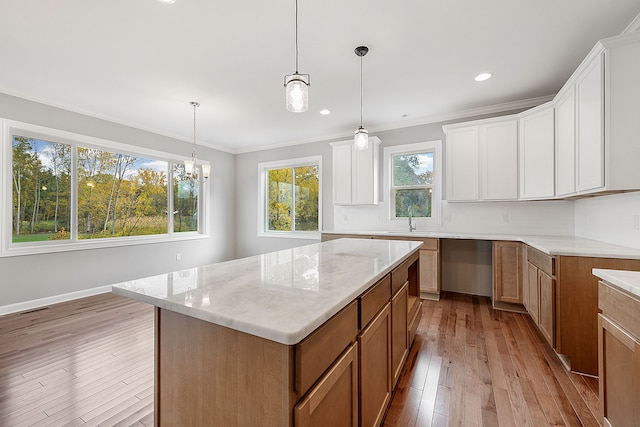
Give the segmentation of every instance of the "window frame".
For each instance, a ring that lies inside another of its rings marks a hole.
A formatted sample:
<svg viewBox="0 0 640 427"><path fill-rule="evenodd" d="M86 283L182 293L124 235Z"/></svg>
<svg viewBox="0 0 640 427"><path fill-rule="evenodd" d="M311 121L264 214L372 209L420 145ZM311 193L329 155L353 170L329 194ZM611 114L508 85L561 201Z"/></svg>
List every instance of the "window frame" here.
<svg viewBox="0 0 640 427"><path fill-rule="evenodd" d="M286 238L320 240L322 225L322 155L313 156L258 163L258 200L257 237L267 237ZM268 230L268 212L267 201L268 171L274 169L293 168L303 166L318 166L318 231L292 231Z"/></svg>
<svg viewBox="0 0 640 427"><path fill-rule="evenodd" d="M443 188L442 175L442 140L435 140L423 142L384 147L383 151L384 163L384 193L387 195L389 208L388 215L389 220L393 222L407 221L407 217L396 217L394 189L421 188L429 188L429 185L411 186L399 186L395 187L393 184L393 157L399 155L404 155L431 152L433 153L433 177L431 201L431 217L412 217L427 225L441 225L442 186Z"/></svg>
<svg viewBox="0 0 640 427"><path fill-rule="evenodd" d="M132 145L27 123L0 118L0 125L2 132L1 150L2 154L0 183L3 196L0 201L0 257L16 256L135 245L186 240L209 238L210 201L208 196L209 180L199 184L198 201L198 231L180 232L173 232L173 216L167 214L167 233L150 235L136 236L108 237L96 239L77 239L78 211L78 195L77 148L81 147L97 149L119 154L139 156L154 160L159 160L168 162L167 179L167 210L172 213L173 201L173 165L185 161L188 157ZM71 146L71 179L70 186L71 198L70 239L34 242L12 243L13 208L13 189L12 178L13 161L12 140L13 134ZM200 160L201 164L210 162Z"/></svg>

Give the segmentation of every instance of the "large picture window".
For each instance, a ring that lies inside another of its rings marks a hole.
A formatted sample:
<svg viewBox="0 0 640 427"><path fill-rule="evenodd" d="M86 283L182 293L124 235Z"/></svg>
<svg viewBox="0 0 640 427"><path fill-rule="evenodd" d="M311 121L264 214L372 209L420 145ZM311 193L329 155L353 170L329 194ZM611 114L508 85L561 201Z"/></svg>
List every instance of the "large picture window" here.
<svg viewBox="0 0 640 427"><path fill-rule="evenodd" d="M141 243L145 238L164 239L203 234L204 230L199 220L205 208L200 197L203 184L186 176L182 160L168 154L25 124L7 123L4 127L9 140L5 150L11 162L4 162L10 171L5 176L11 187L7 197L3 197L3 217L9 216L10 233L3 233L2 255L46 252L77 249L82 242L82 247Z"/></svg>
<svg viewBox="0 0 640 427"><path fill-rule="evenodd" d="M320 205L321 201L320 192L320 157L297 159L259 164L261 204L259 234L286 234L292 237L317 237L320 229Z"/></svg>

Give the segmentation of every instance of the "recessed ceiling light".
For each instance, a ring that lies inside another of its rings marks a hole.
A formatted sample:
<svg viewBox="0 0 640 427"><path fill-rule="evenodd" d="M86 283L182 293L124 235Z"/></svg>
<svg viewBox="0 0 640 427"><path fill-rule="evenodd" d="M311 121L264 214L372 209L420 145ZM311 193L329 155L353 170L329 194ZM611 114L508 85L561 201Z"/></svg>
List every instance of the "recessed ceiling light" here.
<svg viewBox="0 0 640 427"><path fill-rule="evenodd" d="M320 111L320 114L323 115L329 115L331 113L330 110L326 109L324 109Z"/></svg>
<svg viewBox="0 0 640 427"><path fill-rule="evenodd" d="M175 3L176 0L158 0L159 2L167 4L171 4Z"/></svg>
<svg viewBox="0 0 640 427"><path fill-rule="evenodd" d="M475 81L477 81L479 82L487 80L492 77L492 74L490 73L481 73L475 77Z"/></svg>

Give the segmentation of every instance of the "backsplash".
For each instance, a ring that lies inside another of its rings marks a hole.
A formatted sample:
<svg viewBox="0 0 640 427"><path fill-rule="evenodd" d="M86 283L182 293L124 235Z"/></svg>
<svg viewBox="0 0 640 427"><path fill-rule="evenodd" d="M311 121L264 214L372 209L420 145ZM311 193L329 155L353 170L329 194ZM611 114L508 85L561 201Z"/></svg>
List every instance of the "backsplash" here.
<svg viewBox="0 0 640 427"><path fill-rule="evenodd" d="M575 201L575 232L577 236L640 249L640 192L629 193L584 199Z"/></svg>
<svg viewBox="0 0 640 427"><path fill-rule="evenodd" d="M442 201L440 225L431 224L419 219L414 220L418 232L459 232L570 236L574 234L574 201L510 202L454 203ZM371 231L375 230L408 231L408 220L389 220L389 204L384 201L375 206L334 206L334 231Z"/></svg>

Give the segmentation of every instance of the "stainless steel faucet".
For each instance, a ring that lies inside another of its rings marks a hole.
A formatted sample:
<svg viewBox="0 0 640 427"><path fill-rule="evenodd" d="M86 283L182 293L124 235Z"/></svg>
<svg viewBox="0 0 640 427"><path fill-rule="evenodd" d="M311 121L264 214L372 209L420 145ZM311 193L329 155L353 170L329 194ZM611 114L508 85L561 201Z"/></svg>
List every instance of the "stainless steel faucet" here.
<svg viewBox="0 0 640 427"><path fill-rule="evenodd" d="M411 232L415 230L416 230L416 224L413 224L412 221L412 210L410 207L409 212L408 220L409 222L409 231Z"/></svg>

